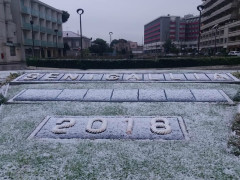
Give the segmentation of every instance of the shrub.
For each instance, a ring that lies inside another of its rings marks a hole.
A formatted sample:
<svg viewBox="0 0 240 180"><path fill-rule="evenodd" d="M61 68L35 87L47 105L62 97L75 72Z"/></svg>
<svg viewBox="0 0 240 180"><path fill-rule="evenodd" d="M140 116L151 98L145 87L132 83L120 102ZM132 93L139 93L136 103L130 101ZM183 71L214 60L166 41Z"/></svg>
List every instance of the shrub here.
<svg viewBox="0 0 240 180"><path fill-rule="evenodd" d="M93 59L71 60L49 59L27 59L27 66L48 67L63 68L86 69L123 69L146 68L164 68L185 67L204 66L227 65L236 65L240 64L240 58L230 57L225 57L221 58L167 58L153 60L143 59L139 60L133 59L119 59L105 60Z"/></svg>
<svg viewBox="0 0 240 180"><path fill-rule="evenodd" d="M231 151L234 155L239 156L240 156L240 114L237 114L234 120L232 127L232 131L235 132L235 135L230 137L229 142L228 140L228 145L231 149Z"/></svg>
<svg viewBox="0 0 240 180"><path fill-rule="evenodd" d="M238 91L236 95L235 95L233 100L236 101L240 102L240 91Z"/></svg>
<svg viewBox="0 0 240 180"><path fill-rule="evenodd" d="M1 93L0 95L0 105L6 103L7 100L6 99Z"/></svg>
<svg viewBox="0 0 240 180"><path fill-rule="evenodd" d="M235 72L231 74L235 75L234 76L240 79L240 72Z"/></svg>

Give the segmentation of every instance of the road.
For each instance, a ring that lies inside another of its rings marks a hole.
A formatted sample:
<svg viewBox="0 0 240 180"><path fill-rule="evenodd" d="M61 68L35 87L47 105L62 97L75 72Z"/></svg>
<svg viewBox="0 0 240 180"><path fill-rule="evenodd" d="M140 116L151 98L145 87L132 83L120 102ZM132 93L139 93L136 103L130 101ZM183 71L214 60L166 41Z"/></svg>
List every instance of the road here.
<svg viewBox="0 0 240 180"><path fill-rule="evenodd" d="M15 63L13 64L0 64L0 71L17 70L26 70L27 68L26 64L24 63Z"/></svg>

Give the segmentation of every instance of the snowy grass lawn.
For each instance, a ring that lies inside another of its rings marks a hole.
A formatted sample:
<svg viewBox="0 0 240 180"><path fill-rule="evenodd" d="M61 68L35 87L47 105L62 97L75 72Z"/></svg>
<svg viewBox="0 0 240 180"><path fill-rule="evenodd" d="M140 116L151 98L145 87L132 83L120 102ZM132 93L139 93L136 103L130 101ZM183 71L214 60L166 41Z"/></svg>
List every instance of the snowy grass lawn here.
<svg viewBox="0 0 240 180"><path fill-rule="evenodd" d="M35 104L9 104L3 105L0 118L0 178L13 179L128 179L146 180L151 179L240 179L240 158L228 153L227 143L231 132L231 124L236 114L237 107L225 104L207 103L106 103L56 102L46 102ZM190 137L189 141L154 141L104 140L25 140L47 115L70 116L180 116L185 120ZM128 89L132 88L153 89L217 89L222 90L232 99L239 89L239 85L231 84L186 84L134 83L124 84L116 83L81 83L77 84L44 84L10 86L8 98L11 98L22 90L29 88L57 89L98 88L105 89L103 88Z"/></svg>

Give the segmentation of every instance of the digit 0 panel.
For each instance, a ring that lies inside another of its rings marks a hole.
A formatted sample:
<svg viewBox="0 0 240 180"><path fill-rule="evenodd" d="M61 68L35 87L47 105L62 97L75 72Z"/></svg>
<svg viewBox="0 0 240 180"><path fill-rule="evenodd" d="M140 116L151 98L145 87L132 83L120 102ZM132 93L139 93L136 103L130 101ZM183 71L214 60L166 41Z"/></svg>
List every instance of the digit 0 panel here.
<svg viewBox="0 0 240 180"><path fill-rule="evenodd" d="M123 139L146 140L189 140L184 120L180 117L176 116L144 116L140 117L136 116L132 117L113 117L107 116L97 117L99 116L91 117L77 116L71 117L65 117L47 116L41 123L33 132L28 139L88 139L92 140L97 139Z"/></svg>

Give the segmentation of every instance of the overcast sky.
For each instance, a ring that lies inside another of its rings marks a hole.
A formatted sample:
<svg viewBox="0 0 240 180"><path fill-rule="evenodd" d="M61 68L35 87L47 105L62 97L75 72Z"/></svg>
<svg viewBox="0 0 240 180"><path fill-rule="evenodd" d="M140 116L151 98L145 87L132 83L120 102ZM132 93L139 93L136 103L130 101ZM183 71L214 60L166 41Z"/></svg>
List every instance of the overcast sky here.
<svg viewBox="0 0 240 180"><path fill-rule="evenodd" d="M109 42L109 32L113 32L113 39L118 39L122 38L128 40L135 41L142 44L144 32L144 25L160 16L169 14L174 15L183 16L187 14L191 14L198 15L197 6L201 4L202 0L40 0L58 9L67 11L71 14L68 22L63 25L63 30L67 30L75 32L79 32L79 16L76 12L76 9L80 8L84 9L85 12L82 17L83 29L83 35L93 39L94 40L97 38L101 38Z"/></svg>

